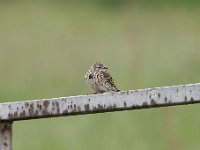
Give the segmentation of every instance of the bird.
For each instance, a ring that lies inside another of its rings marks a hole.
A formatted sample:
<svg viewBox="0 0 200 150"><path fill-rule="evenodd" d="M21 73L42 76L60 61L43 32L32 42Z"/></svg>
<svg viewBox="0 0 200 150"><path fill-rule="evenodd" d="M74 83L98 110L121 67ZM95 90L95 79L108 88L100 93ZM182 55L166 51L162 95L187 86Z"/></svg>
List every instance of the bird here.
<svg viewBox="0 0 200 150"><path fill-rule="evenodd" d="M116 86L114 82L112 77L111 76L108 72L108 68L106 67L101 63L96 63L92 65L86 73L84 77L84 78L86 82L89 86L90 88L94 90L96 94L98 93L102 93L111 91L118 92L120 91Z"/></svg>

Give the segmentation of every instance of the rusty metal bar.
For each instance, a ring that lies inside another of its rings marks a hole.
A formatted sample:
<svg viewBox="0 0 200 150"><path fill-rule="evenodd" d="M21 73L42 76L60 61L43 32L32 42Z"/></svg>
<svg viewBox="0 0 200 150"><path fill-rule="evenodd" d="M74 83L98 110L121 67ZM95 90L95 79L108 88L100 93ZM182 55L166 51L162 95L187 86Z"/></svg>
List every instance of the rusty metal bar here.
<svg viewBox="0 0 200 150"><path fill-rule="evenodd" d="M36 100L23 101L2 103L0 105L0 120L9 121L32 119L60 116L77 115L95 113L100 113L105 112L125 110L158 107L164 107L176 105L183 105L187 104L200 103L200 83L196 83L198 84L193 84L174 86L143 89L136 90L124 91L116 93L109 93L85 95L55 98Z"/></svg>
<svg viewBox="0 0 200 150"><path fill-rule="evenodd" d="M12 150L12 121L0 121L0 150Z"/></svg>

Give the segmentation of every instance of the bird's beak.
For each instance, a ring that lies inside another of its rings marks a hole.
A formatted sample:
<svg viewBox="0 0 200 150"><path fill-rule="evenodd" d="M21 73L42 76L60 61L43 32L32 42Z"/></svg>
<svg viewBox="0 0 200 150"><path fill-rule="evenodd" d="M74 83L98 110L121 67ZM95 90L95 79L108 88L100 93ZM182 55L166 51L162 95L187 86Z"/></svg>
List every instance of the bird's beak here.
<svg viewBox="0 0 200 150"><path fill-rule="evenodd" d="M108 69L108 67L104 67L104 69Z"/></svg>

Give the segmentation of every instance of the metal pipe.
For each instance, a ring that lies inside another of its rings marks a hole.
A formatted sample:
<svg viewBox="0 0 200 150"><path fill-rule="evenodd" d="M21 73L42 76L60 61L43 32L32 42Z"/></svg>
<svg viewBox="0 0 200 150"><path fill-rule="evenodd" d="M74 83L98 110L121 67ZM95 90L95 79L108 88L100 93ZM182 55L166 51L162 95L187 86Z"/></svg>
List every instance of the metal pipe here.
<svg viewBox="0 0 200 150"><path fill-rule="evenodd" d="M97 113L125 110L158 107L164 107L178 105L183 105L196 103L200 103L200 82L195 84L191 84L175 86L164 87L160 87L144 89L116 92L99 94L95 94L74 96L55 98L35 100L22 101L14 102L0 103L0 120L8 120L13 121L18 120L33 119L49 117L64 116Z"/></svg>
<svg viewBox="0 0 200 150"><path fill-rule="evenodd" d="M0 124L0 150L12 150L12 121L1 121Z"/></svg>

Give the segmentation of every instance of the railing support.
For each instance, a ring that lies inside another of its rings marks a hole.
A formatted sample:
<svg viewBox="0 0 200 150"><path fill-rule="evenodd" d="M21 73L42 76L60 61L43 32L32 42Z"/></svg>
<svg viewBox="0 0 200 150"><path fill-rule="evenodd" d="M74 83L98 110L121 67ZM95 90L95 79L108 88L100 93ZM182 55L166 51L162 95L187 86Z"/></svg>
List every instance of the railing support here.
<svg viewBox="0 0 200 150"><path fill-rule="evenodd" d="M0 150L12 150L12 121L1 121L0 124Z"/></svg>

